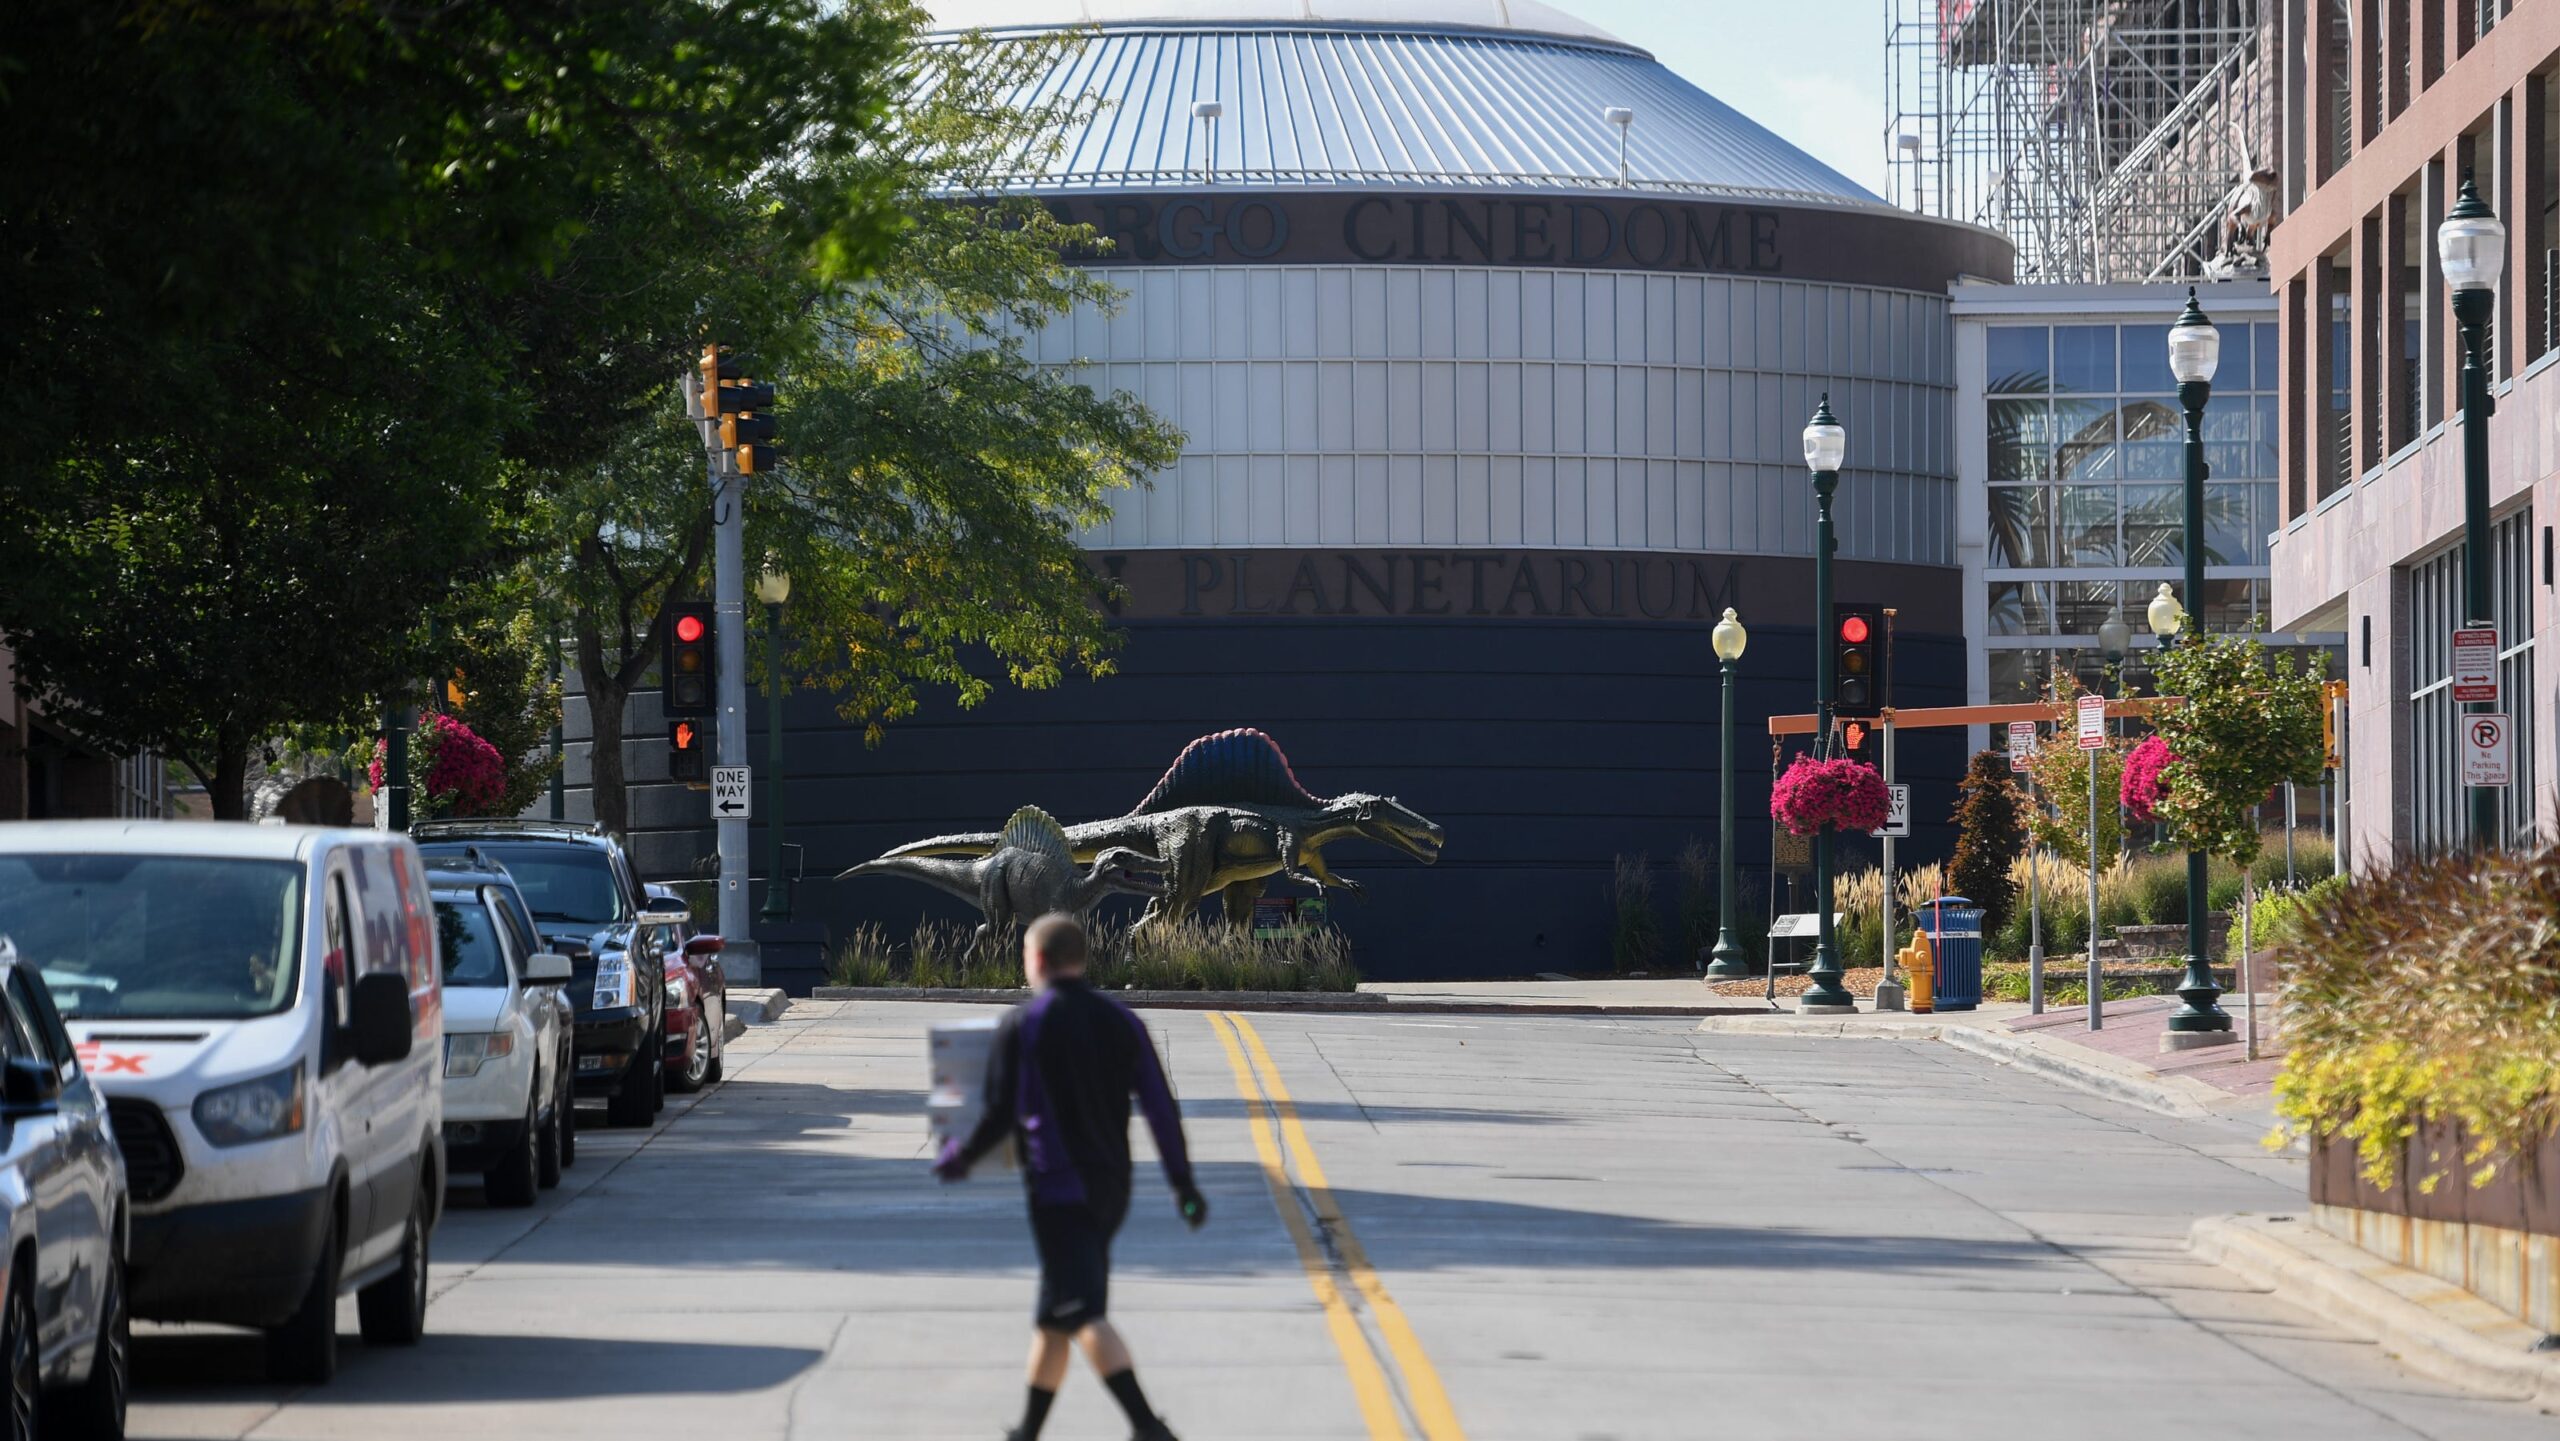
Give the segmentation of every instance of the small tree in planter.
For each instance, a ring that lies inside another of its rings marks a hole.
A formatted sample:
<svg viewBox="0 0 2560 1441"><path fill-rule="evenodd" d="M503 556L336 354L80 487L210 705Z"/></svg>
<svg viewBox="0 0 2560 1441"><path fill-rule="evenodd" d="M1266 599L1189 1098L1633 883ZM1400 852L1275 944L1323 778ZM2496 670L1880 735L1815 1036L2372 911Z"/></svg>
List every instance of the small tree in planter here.
<svg viewBox="0 0 2560 1441"><path fill-rule="evenodd" d="M1959 833L1952 859L1950 882L1954 891L1983 909L1983 935L1998 936L2016 904L2015 863L2025 850L2027 801L2012 780L2004 752L1987 750L1976 754L1960 787L1956 821Z"/></svg>
<svg viewBox="0 0 2560 1441"><path fill-rule="evenodd" d="M2071 740L2077 702L2085 689L2068 672L2057 669L2047 695L2054 709L2055 733L2046 737L2029 759L2029 772L2045 803L2030 806L2030 829L2037 844L2079 866L2092 867L2088 769L2092 752L2080 750ZM2116 803L2126 751L2124 743L2110 736L2107 746L2096 751L2099 801L2095 814L2096 846L2094 870L2111 870L2122 848L2122 823Z"/></svg>
<svg viewBox="0 0 2560 1441"><path fill-rule="evenodd" d="M2253 636L2210 637L2163 646L2156 668L2162 694L2180 698L2153 718L2164 755L2151 805L2174 847L2228 857L2244 869L2256 860L2262 845L2254 810L2284 780L2316 783L2323 767L2321 674L2326 658L2307 666L2291 656L2272 656Z"/></svg>

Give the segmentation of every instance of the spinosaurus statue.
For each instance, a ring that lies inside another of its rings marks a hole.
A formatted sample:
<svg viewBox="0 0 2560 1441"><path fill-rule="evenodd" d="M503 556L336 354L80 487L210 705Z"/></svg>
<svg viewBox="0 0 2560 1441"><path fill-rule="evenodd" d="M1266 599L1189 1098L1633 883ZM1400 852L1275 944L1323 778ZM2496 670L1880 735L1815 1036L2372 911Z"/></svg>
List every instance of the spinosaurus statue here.
<svg viewBox="0 0 2560 1441"><path fill-rule="evenodd" d="M1273 876L1356 893L1361 887L1329 869L1322 847L1341 839L1364 838L1401 851L1426 864L1435 862L1445 839L1442 828L1390 797L1356 792L1320 799L1300 785L1278 743L1259 729L1239 728L1198 738L1186 746L1146 798L1127 815L1064 828L1075 860L1095 859L1117 848L1152 854L1169 868L1165 890L1150 902L1140 925L1187 917L1212 894L1221 898L1225 917L1234 924L1249 924L1254 905ZM989 856L1007 843L1003 834L971 833L930 838L893 850L885 859Z"/></svg>
<svg viewBox="0 0 2560 1441"><path fill-rule="evenodd" d="M937 859L907 854L911 847L839 873L838 880L865 875L892 875L922 881L975 904L984 916L973 942L982 946L1009 935L1018 921L1058 911L1083 916L1106 894L1125 893L1159 897L1165 892L1170 865L1158 857L1123 847L1108 847L1082 858L1091 864L1080 872L1066 829L1036 806L1025 806L1010 818L992 850L973 860Z"/></svg>

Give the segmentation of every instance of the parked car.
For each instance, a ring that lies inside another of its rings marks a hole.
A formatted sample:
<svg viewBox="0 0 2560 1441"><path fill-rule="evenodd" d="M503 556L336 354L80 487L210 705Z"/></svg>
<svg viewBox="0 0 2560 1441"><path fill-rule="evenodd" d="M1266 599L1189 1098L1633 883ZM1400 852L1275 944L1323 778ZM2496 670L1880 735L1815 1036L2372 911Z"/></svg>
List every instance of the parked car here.
<svg viewBox="0 0 2560 1441"><path fill-rule="evenodd" d="M724 1072L726 979L723 959L724 939L689 922L669 929L667 1049L665 1060L672 1089L689 1094L722 1079ZM652 902L682 901L671 888L652 884L645 889Z"/></svg>
<svg viewBox="0 0 2560 1441"><path fill-rule="evenodd" d="M444 1135L451 1178L477 1173L490 1205L513 1207L533 1205L539 1190L558 1185L563 1167L561 1133L574 1129L572 1024L562 1022L556 995L574 976L571 960L518 935L505 897L515 890L506 872L489 862L438 856L428 861L431 893L437 916L444 997Z"/></svg>
<svg viewBox="0 0 2560 1441"><path fill-rule="evenodd" d="M428 855L479 855L505 867L529 906L548 946L571 957L575 976L566 990L577 1012L574 1034L575 1086L578 1096L604 1098L609 1122L618 1126L646 1125L663 1105L666 1083L665 930L691 919L682 902L648 902L620 845L597 825L541 821L471 819L424 822L411 833Z"/></svg>
<svg viewBox="0 0 2560 1441"><path fill-rule="evenodd" d="M414 1344L424 1332L430 1240L442 1210L441 996L435 923L422 860L407 837L369 831L166 822L41 822L0 827L0 927L44 980L105 1103L130 1182L129 1307L137 1317L263 1328L271 1373L283 1381L325 1382L337 1366L336 1299L354 1291L364 1339L375 1344Z"/></svg>
<svg viewBox="0 0 2560 1441"><path fill-rule="evenodd" d="M0 1432L13 1441L41 1434L115 1440L124 1436L131 1349L126 1279L127 1180L101 1098L79 1063L76 1048L39 978L5 934L0 934L0 1205L6 1209L6 1250L0 1257L0 1356L5 1363L7 1408Z"/></svg>

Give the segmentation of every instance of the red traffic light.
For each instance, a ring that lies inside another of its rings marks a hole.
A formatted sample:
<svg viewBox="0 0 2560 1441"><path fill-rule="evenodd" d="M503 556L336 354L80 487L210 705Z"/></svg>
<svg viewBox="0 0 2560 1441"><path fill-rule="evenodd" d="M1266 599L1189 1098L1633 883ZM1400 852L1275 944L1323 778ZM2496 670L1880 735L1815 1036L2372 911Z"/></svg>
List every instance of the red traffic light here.
<svg viewBox="0 0 2560 1441"><path fill-rule="evenodd" d="M1865 643L1870 637L1870 625L1864 616L1852 614L1842 618L1840 625L1840 637L1842 641L1853 644Z"/></svg>
<svg viewBox="0 0 2560 1441"><path fill-rule="evenodd" d="M674 629L677 640L686 644L698 643L704 636L706 628L702 619L698 615L687 614L677 618Z"/></svg>
<svg viewBox="0 0 2560 1441"><path fill-rule="evenodd" d="M674 747L679 750L690 750L694 748L698 735L697 728L689 722L679 722L674 726L672 740Z"/></svg>

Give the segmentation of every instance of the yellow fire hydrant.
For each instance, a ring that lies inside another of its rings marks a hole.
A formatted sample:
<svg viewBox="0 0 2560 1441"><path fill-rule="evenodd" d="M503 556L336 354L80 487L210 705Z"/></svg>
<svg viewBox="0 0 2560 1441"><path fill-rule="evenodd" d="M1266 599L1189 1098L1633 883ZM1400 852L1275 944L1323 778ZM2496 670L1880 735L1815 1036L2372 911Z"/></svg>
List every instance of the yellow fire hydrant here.
<svg viewBox="0 0 2560 1441"><path fill-rule="evenodd" d="M1908 992L1907 1003L1912 1013L1933 1013L1934 955L1927 932L1918 932L1897 955L1905 975Z"/></svg>

